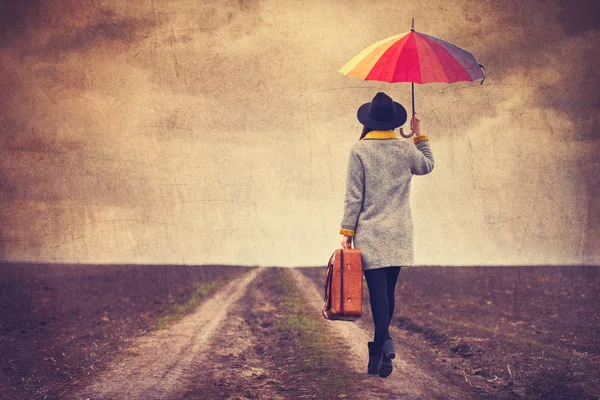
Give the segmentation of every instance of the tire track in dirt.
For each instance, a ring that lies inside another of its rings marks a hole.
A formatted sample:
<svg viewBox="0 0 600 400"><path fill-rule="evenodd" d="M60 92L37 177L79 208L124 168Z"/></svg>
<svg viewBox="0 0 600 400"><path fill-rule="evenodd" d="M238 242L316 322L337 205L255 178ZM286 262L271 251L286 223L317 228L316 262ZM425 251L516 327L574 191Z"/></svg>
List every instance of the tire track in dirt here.
<svg viewBox="0 0 600 400"><path fill-rule="evenodd" d="M248 272L241 277L229 283L200 305L194 312L175 324L139 339L119 362L115 362L105 373L100 374L92 384L72 397L78 399L164 399L177 394L188 379L194 376L199 365L209 352L210 339L217 334L229 310L246 292L251 282L264 272L264 268L257 268Z"/></svg>
<svg viewBox="0 0 600 400"><path fill-rule="evenodd" d="M184 400L199 399L206 400L229 399L258 399L281 400L286 399L276 392L282 382L279 378L280 372L276 371L272 362L266 357L268 352L266 348L275 338L275 333L270 329L274 323L276 307L273 298L269 298L264 288L264 280L272 277L268 270L251 282L243 296L231 306L227 316L219 327L218 332L210 341L206 357L201 360L202 365L197 367L195 376L187 382L179 394L171 399Z"/></svg>
<svg viewBox="0 0 600 400"><path fill-rule="evenodd" d="M373 398L365 394L363 389L369 385L366 378L351 371L346 365L344 344L327 336L321 321L305 304L289 274L289 268L270 268L252 282L245 295L231 307L229 314L219 329L219 333L211 341L210 352L197 370L196 376L188 381L188 386L181 391L178 400L231 400L262 399L266 400L319 399L345 398L350 400L367 399Z"/></svg>
<svg viewBox="0 0 600 400"><path fill-rule="evenodd" d="M391 376L385 379L374 376L373 379L379 380L382 389L369 393L368 399L385 399L389 398L400 399L449 399L460 400L469 398L461 390L444 381L442 377L438 377L424 366L419 365L416 360L410 360L402 346L396 346L397 357L394 361L394 371ZM372 328L366 326L364 318L354 323L342 321L325 321L330 334L340 336L349 346L348 363L356 371L366 374L366 366L368 359L367 341L372 340L371 334ZM292 270L290 273L305 299L315 312L321 313L323 290L298 270ZM365 312L369 305L363 305L363 312Z"/></svg>

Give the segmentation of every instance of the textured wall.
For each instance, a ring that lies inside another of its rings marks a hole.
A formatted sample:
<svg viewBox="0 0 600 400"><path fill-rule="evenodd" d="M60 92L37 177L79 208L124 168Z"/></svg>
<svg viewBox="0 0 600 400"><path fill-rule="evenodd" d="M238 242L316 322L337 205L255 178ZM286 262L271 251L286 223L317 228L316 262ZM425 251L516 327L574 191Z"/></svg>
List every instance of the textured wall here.
<svg viewBox="0 0 600 400"><path fill-rule="evenodd" d="M361 131L355 117L357 107L382 89L410 108L410 85L367 82L341 76L336 71L358 51L380 39L409 30L411 17L415 17L417 30L448 40L472 52L486 66L489 77L482 87L476 83L416 85L416 110L431 141L437 164L433 174L414 179L412 202L415 222L416 262L426 264L600 263L600 135L597 123L599 14L592 1L352 1L224 0L216 1L150 0L142 1L0 0L0 259L14 261L196 263L214 262L273 265L309 265L323 263L338 244L347 153Z"/></svg>

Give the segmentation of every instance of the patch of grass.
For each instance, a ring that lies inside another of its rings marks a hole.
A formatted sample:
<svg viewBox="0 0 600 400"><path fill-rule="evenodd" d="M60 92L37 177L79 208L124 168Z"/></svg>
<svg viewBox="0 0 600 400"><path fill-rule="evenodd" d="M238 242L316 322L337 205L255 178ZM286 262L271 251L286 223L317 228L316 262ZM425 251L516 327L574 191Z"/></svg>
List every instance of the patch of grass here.
<svg viewBox="0 0 600 400"><path fill-rule="evenodd" d="M325 334L324 327L316 314L305 305L301 294L287 271L281 268L277 272L277 279L285 294L282 300L280 309L282 316L277 323L279 329L289 331L295 338L297 351L303 356L303 364L302 368L320 371L317 376L318 384L328 387L330 393L348 393L356 382L353 372L347 371L345 367L339 360L344 359L344 355L340 352L339 345Z"/></svg>
<svg viewBox="0 0 600 400"><path fill-rule="evenodd" d="M167 326L181 320L186 315L194 311L201 303L203 299L213 292L227 283L235 277L212 281L201 282L195 289L188 300L182 304L174 305L172 311L166 316L157 321L153 328L155 330L165 329Z"/></svg>
<svg viewBox="0 0 600 400"><path fill-rule="evenodd" d="M169 324L167 320L167 318L162 318L156 323L155 328L156 330L165 328Z"/></svg>

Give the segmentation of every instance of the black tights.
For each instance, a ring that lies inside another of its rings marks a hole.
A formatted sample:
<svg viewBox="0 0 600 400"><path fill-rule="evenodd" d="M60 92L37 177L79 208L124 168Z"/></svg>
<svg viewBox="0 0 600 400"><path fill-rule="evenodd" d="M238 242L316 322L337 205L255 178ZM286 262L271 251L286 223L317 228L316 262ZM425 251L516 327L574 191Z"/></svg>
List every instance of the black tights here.
<svg viewBox="0 0 600 400"><path fill-rule="evenodd" d="M375 349L378 354L380 352L384 341L390 337L389 331L389 327L393 314L395 301L394 294L398 276L401 267L386 267L377 269L365 270L364 273L370 295L370 302L375 328L374 335Z"/></svg>

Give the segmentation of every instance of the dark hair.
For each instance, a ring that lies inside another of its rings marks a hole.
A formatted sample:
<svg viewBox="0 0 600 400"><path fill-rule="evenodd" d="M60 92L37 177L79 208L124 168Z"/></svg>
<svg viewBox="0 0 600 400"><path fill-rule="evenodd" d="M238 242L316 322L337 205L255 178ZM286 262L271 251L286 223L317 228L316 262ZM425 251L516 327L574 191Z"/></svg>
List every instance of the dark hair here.
<svg viewBox="0 0 600 400"><path fill-rule="evenodd" d="M367 134L375 129L370 128L365 125L364 127L363 125L363 129L359 140L362 140Z"/></svg>

